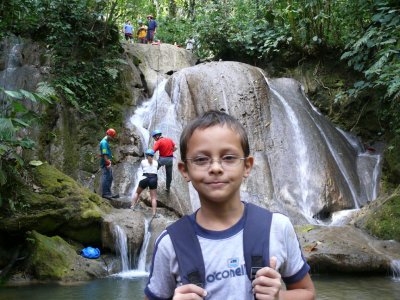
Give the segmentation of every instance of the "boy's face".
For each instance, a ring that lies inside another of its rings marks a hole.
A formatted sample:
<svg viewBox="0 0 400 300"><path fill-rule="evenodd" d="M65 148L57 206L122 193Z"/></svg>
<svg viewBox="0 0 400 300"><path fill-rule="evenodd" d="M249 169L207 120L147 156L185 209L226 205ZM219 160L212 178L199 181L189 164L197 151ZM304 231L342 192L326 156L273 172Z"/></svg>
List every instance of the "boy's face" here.
<svg viewBox="0 0 400 300"><path fill-rule="evenodd" d="M199 194L201 202L217 202L219 203L240 201L240 186L244 177L248 176L253 165L253 157L249 157L243 160L237 160L237 164L228 166L222 166L219 162L222 157L231 157L244 158L244 152L241 145L240 135L225 126L213 126L203 130L196 129L187 144L187 158L190 159L201 157L209 157L213 160L209 166L199 166L192 162L194 160L189 160L185 163L181 161L178 165L179 170L186 180L191 182Z"/></svg>

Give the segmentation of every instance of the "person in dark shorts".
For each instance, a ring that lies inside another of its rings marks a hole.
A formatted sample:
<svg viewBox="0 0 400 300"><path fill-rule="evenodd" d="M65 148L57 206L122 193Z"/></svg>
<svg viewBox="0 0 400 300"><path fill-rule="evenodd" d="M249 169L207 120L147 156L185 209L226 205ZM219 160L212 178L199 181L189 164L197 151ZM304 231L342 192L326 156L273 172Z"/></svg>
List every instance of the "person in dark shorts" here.
<svg viewBox="0 0 400 300"><path fill-rule="evenodd" d="M157 202L157 178L158 162L153 159L155 153L151 148L145 151L146 159L142 160L141 165L142 170L143 174L140 181L132 200L131 209L135 210L135 207L138 203L139 197L142 192L148 187L150 190L150 194L151 202L152 206L153 218L157 218L159 216L156 214Z"/></svg>
<svg viewBox="0 0 400 300"><path fill-rule="evenodd" d="M153 43L154 39L154 35L156 34L157 26L158 26L156 21L154 19L152 15L148 15L147 18L148 22L147 35L146 39L148 44L149 44Z"/></svg>

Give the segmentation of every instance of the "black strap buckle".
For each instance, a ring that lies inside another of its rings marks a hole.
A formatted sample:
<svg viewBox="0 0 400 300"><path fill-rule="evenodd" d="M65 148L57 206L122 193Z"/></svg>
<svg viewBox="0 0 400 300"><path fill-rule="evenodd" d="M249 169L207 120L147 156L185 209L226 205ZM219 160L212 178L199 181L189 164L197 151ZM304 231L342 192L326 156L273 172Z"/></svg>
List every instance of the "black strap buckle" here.
<svg viewBox="0 0 400 300"><path fill-rule="evenodd" d="M256 278L256 274L258 270L262 269L262 267L251 267L251 280L254 280Z"/></svg>

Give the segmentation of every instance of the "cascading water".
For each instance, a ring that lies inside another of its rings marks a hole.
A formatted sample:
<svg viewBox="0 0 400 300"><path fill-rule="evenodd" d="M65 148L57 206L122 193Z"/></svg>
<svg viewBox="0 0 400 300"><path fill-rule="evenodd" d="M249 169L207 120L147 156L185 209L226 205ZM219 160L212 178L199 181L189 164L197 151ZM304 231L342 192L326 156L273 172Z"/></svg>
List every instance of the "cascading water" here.
<svg viewBox="0 0 400 300"><path fill-rule="evenodd" d="M149 230L149 225L150 221L146 217L145 222L145 231L144 240L140 252L138 260L138 265L137 269L132 270L130 266L131 266L130 251L128 245L128 241L127 236L124 230L119 225L114 225L113 231L117 253L120 257L121 265L121 272L112 275L112 277L132 278L149 276L146 270L146 263L147 251L149 243L151 237L151 233Z"/></svg>
<svg viewBox="0 0 400 300"><path fill-rule="evenodd" d="M271 91L274 93L282 105L288 116L293 130L294 136L295 144L299 145L298 149L296 152L297 158L298 174L297 176L300 182L299 186L301 193L301 200L300 204L303 212L305 216L312 217L312 213L310 209L309 205L307 205L307 198L309 189L308 185L309 175L308 169L309 169L308 157L307 152L308 152L307 147L304 141L305 139L302 133L299 121L294 111L286 100L275 90L270 86Z"/></svg>
<svg viewBox="0 0 400 300"><path fill-rule="evenodd" d="M121 272L125 272L129 271L130 267L129 250L127 240L128 242L127 236L124 230L118 225L114 225L113 229L114 239L116 242L115 246L117 254L120 258L121 264Z"/></svg>
<svg viewBox="0 0 400 300"><path fill-rule="evenodd" d="M392 278L395 280L400 282L400 260L392 260L391 264L392 274Z"/></svg>
<svg viewBox="0 0 400 300"><path fill-rule="evenodd" d="M283 110L288 122L288 131L285 143L290 140L289 146L295 146L295 150L292 154L295 160L295 167L290 171L295 172L291 178L296 178L297 182L290 187L286 182L275 182L277 178L273 178L275 189L284 199L298 199L291 202L297 202L304 215L310 222L315 222L313 210L311 206L313 202L307 198L313 197L313 183L316 187L315 175L312 172L314 166L310 165L309 160L310 154L313 150L309 143L310 135L306 136L303 132L304 128L311 127L315 127L327 148L337 167L338 172L343 179L348 188L355 210L359 209L361 205L376 198L378 190L377 183L380 175L381 155L368 153L363 148L358 141L349 137L346 133L337 129L331 128L327 131L324 125L325 119L311 103L302 90L306 106L300 102L301 99L289 101L274 87L275 81L272 82L264 76L269 89L276 100L274 103L280 107L277 111ZM343 153L339 153L334 145L338 141L337 136L339 131L346 139L343 143L348 143L346 147L352 150L346 150L356 156L357 160L353 167L358 169L350 175ZM355 211L349 209L344 211L333 213L331 220L332 225L339 225L344 224L348 219L346 215ZM359 185L357 190L355 184Z"/></svg>
<svg viewBox="0 0 400 300"><path fill-rule="evenodd" d="M148 270L146 263L147 251L149 243L151 236L151 231L149 230L150 224L151 221L149 219L145 219L145 232L144 239L140 253L138 261L138 266L136 271L138 272L142 272L146 273L147 268Z"/></svg>

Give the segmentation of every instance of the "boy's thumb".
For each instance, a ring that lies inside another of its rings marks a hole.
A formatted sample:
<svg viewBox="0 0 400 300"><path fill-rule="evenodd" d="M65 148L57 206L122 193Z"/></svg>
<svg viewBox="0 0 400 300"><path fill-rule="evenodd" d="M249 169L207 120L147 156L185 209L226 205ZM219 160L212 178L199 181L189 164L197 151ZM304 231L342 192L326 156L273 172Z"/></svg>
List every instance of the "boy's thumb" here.
<svg viewBox="0 0 400 300"><path fill-rule="evenodd" d="M270 267L275 270L276 270L277 260L278 259L274 256L273 255L270 259Z"/></svg>

